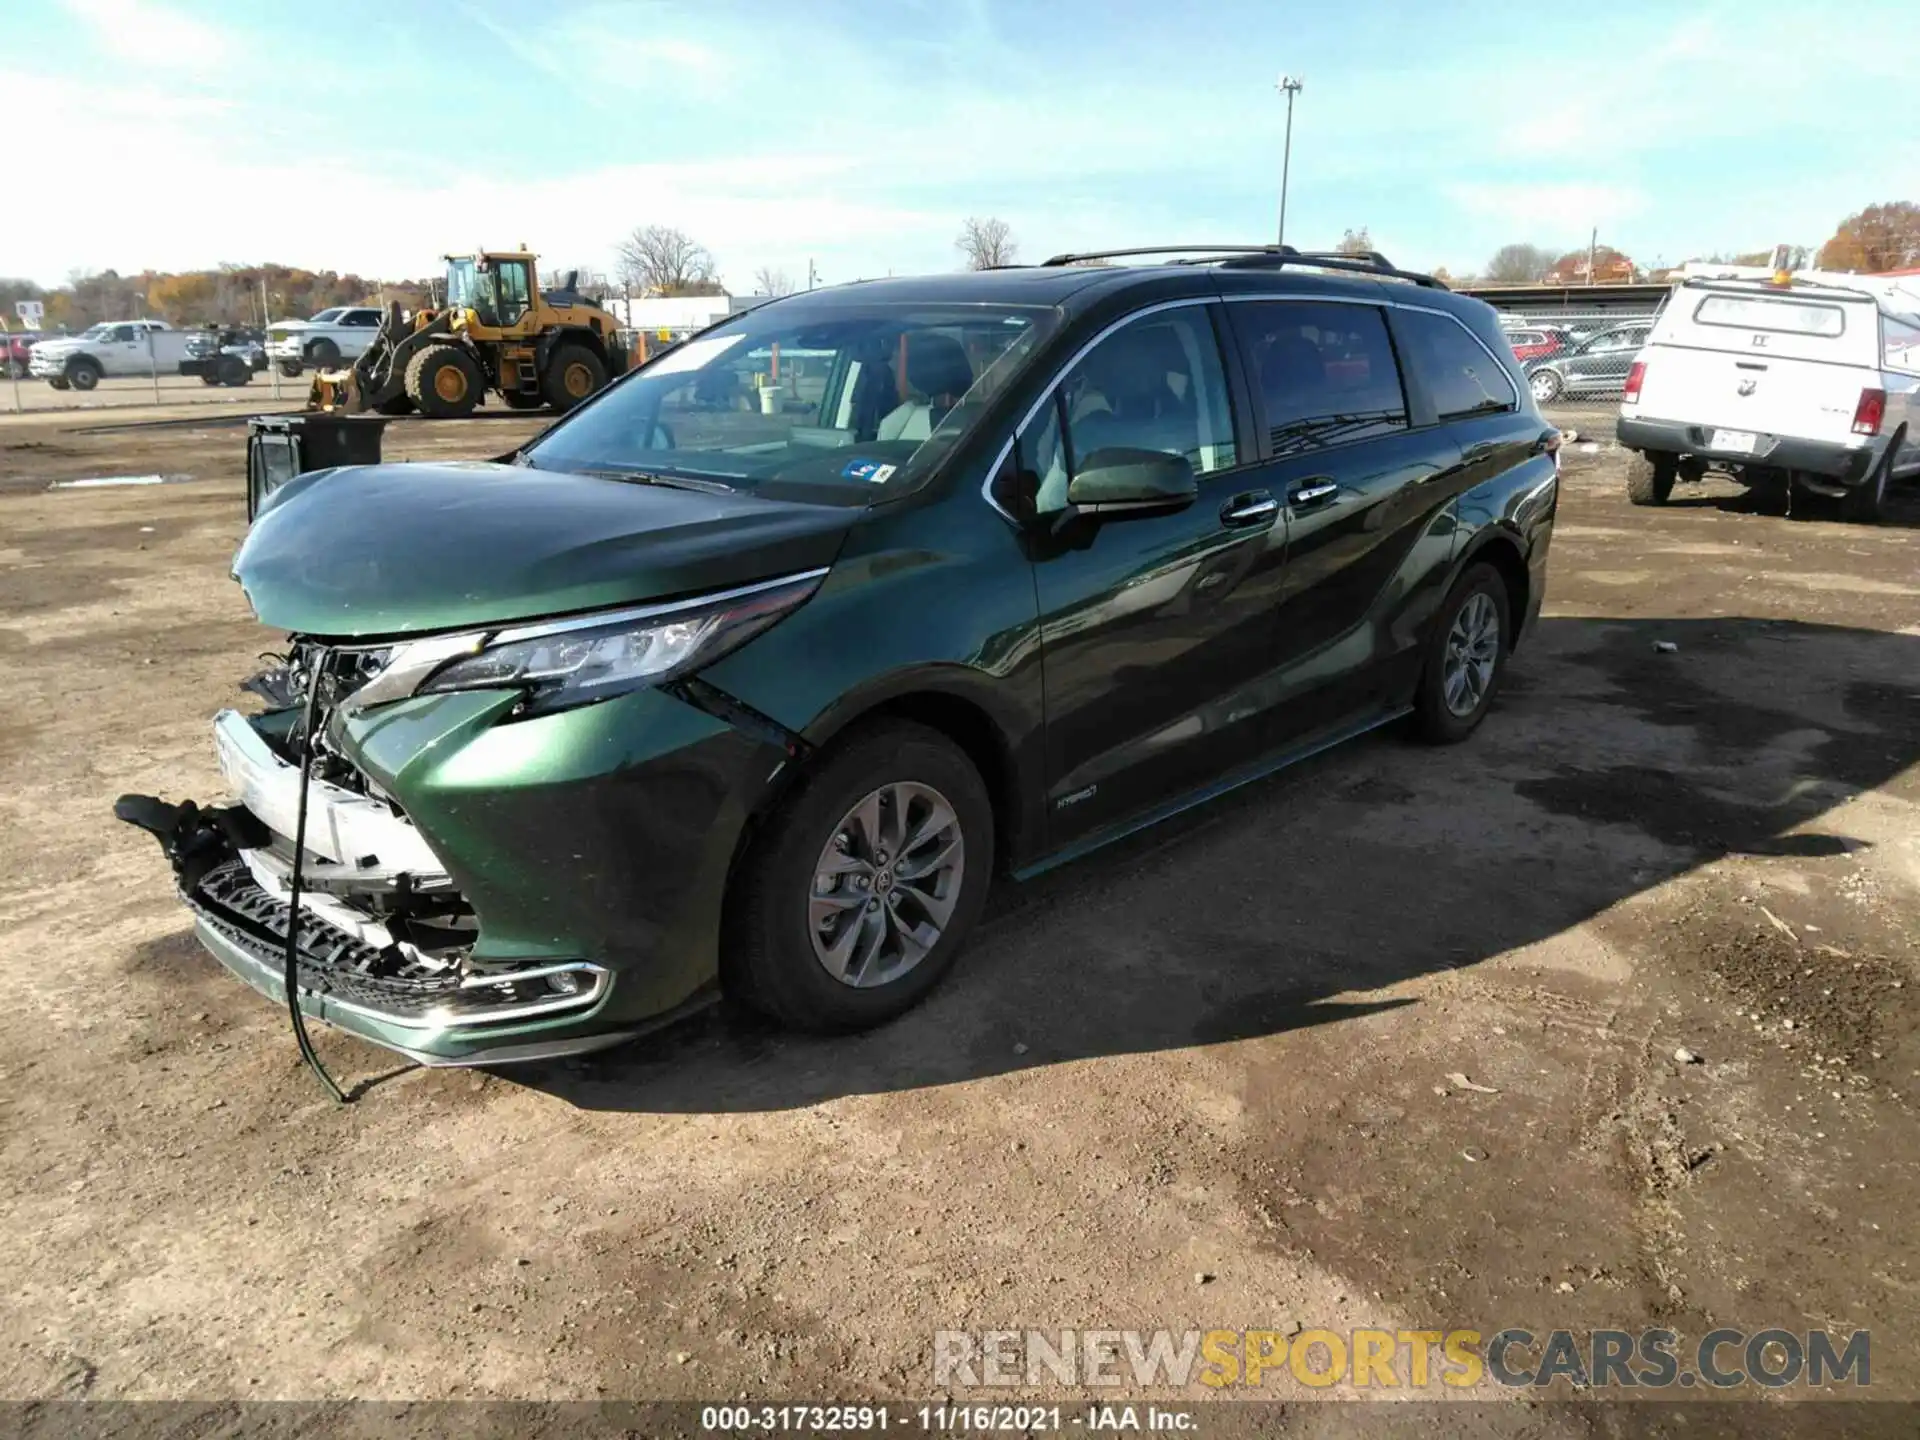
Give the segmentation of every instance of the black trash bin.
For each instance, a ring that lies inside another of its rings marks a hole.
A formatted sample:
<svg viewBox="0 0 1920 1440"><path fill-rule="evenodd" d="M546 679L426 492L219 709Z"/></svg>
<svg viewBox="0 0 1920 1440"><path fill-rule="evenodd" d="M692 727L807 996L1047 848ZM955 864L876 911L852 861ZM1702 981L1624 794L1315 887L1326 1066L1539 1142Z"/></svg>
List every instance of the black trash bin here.
<svg viewBox="0 0 1920 1440"><path fill-rule="evenodd" d="M268 495L297 475L322 468L380 463L385 416L349 416L317 412L291 415L254 417L249 423L248 458L248 516L250 523Z"/></svg>

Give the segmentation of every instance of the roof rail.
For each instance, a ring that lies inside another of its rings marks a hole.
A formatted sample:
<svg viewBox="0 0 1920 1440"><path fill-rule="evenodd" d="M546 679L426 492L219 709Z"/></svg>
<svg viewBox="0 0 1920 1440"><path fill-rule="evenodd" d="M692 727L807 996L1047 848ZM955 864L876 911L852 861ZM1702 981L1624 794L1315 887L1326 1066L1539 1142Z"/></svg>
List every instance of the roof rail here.
<svg viewBox="0 0 1920 1440"><path fill-rule="evenodd" d="M1339 252L1301 251L1290 245L1185 245L1142 247L1058 254L1042 262L1047 267L1065 266L1085 261L1161 255L1226 256L1219 260L1172 261L1167 263L1215 263L1234 268L1275 268L1296 265L1403 279L1428 288L1447 289L1443 283L1430 275L1398 269L1379 251Z"/></svg>

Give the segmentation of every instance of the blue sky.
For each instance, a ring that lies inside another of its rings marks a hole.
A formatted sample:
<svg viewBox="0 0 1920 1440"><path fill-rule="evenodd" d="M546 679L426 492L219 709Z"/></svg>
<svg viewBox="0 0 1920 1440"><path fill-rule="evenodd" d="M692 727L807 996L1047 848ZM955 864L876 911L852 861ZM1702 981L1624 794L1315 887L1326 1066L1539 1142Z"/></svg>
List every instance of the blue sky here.
<svg viewBox="0 0 1920 1440"><path fill-rule="evenodd" d="M953 236L969 213L1007 218L1026 258L1104 244L1269 239L1277 216L1284 69L1306 78L1295 116L1288 240L1326 246L1361 224L1398 263L1475 270L1505 241L1584 247L1590 227L1644 264L1710 251L1823 241L1843 215L1877 201L1920 198L1910 3L1712 3L1682 11L1626 0L1601 5L1138 3L1134 0L577 0L0 0L0 88L11 116L0 187L31 204L32 223L0 225L0 271L54 283L75 268L177 268L262 259L390 276L431 273L444 250L531 243L553 264L610 269L618 236L639 224L675 224L710 247L729 286L744 293L761 265L804 279L810 258L825 282L954 266Z"/></svg>

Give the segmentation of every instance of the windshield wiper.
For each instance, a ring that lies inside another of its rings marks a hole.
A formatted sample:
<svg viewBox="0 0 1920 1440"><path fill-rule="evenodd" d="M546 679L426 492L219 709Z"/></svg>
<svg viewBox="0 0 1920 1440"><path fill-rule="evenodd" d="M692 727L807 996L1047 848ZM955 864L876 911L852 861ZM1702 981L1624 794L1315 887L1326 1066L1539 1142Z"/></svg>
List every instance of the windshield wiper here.
<svg viewBox="0 0 1920 1440"><path fill-rule="evenodd" d="M733 487L719 482L653 472L632 471L607 468L582 468L577 473L621 481L713 494L732 493Z"/></svg>

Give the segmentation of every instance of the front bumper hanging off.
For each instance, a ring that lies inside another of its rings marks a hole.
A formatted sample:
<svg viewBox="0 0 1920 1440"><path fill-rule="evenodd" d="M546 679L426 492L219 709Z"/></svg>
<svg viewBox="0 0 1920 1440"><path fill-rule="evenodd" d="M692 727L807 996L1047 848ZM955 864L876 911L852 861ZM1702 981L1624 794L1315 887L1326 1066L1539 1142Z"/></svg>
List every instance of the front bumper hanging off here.
<svg viewBox="0 0 1920 1440"><path fill-rule="evenodd" d="M595 1026L613 988L609 970L585 960L486 964L432 957L400 939L411 932L351 903L358 893L447 890L448 879L413 826L369 798L315 780L309 789L308 849L302 865L309 891L302 898L296 958L301 1011L427 1065L497 1064L583 1053L627 1040L634 1030ZM116 802L115 816L153 835L174 869L179 895L193 913L199 940L223 965L263 995L284 1005L291 840L300 771L277 755L244 717L229 710L215 720L222 767L240 800L230 807L204 808L130 794Z"/></svg>

